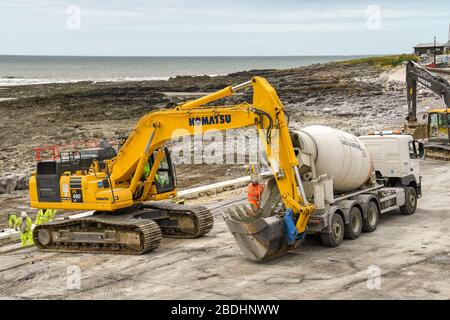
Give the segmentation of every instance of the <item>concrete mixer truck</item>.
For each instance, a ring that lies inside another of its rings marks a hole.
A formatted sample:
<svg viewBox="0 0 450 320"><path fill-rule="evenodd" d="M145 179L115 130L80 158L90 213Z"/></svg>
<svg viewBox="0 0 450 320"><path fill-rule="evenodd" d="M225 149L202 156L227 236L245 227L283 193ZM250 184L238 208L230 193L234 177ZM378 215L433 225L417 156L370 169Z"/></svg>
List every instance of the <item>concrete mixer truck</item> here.
<svg viewBox="0 0 450 320"><path fill-rule="evenodd" d="M315 208L308 221L306 232L299 234L291 222L296 217L288 210L280 205L280 194L273 179L269 180L261 198L261 208L257 214L245 207L236 207L228 210L224 215L224 219L244 254L252 260L261 261L298 246L305 238L306 234L319 234L322 244L329 247L338 247L344 239L356 239L364 232L373 232L377 227L380 215L398 209L405 215L414 214L417 204L417 199L421 197L421 178L419 168L419 159L424 156L423 145L409 135L394 134L396 132L376 132L359 138L346 132L323 126L311 126L290 133L295 153L299 161L299 174L303 183L303 192L305 197Z"/></svg>

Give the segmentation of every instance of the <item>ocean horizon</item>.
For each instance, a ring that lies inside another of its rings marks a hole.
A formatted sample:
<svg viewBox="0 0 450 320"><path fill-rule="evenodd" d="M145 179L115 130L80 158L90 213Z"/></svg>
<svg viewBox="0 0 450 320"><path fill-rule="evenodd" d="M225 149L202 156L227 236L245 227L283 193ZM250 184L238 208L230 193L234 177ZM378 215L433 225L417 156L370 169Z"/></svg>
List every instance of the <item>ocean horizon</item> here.
<svg viewBox="0 0 450 320"><path fill-rule="evenodd" d="M13 55L0 55L0 86L87 81L101 82L106 81L132 81L155 80L167 80L172 77L179 76L199 76L203 75L214 76L223 75L243 71L267 69L283 69L299 67L317 63L325 63L335 61L341 61L369 56L367 55L335 55L299 56L193 56L150 57L138 56L134 57L104 56L65 56Z"/></svg>

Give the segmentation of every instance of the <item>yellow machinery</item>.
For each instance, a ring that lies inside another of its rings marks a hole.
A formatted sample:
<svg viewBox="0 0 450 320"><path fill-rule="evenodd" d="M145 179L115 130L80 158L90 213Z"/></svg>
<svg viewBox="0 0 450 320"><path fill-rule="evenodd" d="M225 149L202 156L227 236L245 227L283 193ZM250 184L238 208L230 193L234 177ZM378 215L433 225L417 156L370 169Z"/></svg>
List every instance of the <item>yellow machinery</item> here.
<svg viewBox="0 0 450 320"><path fill-rule="evenodd" d="M408 112L407 123L405 126L405 132L412 135L417 139L427 139L425 146L425 153L426 157L446 160L450 160L450 85L447 80L429 71L423 67L410 60L407 65L406 74L408 101ZM441 109L431 109L427 111L427 124L419 124L416 117L417 109L417 86L419 83L444 99L446 107Z"/></svg>
<svg viewBox="0 0 450 320"><path fill-rule="evenodd" d="M227 88L171 109L152 112L142 117L116 156L110 160L94 161L87 167L75 165L73 159L68 161L47 161L38 163L36 171L29 180L31 207L70 210L95 210L94 214L85 218L56 221L35 227L33 234L36 246L42 250L80 252L101 252L131 254L141 254L155 249L160 243L162 236L184 238L198 237L210 231L213 225L213 216L205 207L177 205L163 200L176 196L176 178L169 151L165 146L172 138L193 135L209 129L224 130L252 126L258 127L268 159L284 206L292 213L292 220L299 234L303 233L314 206L306 201L298 168L299 163L295 154L288 128L284 108L275 91L267 81L259 76L238 86ZM243 103L238 105L206 107L211 102L230 96L237 91L249 87L253 87L253 104ZM276 129L278 134L277 145L272 140L272 133ZM273 150L279 150L277 154L273 154Z"/></svg>

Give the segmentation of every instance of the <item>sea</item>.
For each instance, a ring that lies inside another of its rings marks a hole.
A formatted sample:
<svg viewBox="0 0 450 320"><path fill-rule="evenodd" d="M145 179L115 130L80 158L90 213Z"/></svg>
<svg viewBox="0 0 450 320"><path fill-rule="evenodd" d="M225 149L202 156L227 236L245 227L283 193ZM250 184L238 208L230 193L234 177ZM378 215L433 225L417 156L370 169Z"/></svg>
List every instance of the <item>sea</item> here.
<svg viewBox="0 0 450 320"><path fill-rule="evenodd" d="M196 76L203 75L215 76L229 74L234 72L261 69L283 69L303 66L318 63L322 63L359 58L364 56L276 56L214 57L126 57L72 56L24 56L0 55L0 86L22 85L27 84L58 83L85 81L101 82L106 81L168 80L169 78L177 76L190 75Z"/></svg>

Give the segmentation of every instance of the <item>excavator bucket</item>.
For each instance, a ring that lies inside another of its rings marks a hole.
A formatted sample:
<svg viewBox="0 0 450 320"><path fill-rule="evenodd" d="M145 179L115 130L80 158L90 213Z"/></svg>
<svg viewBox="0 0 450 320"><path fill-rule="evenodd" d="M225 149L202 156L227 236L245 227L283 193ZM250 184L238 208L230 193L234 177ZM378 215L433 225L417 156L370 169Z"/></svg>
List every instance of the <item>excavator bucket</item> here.
<svg viewBox="0 0 450 320"><path fill-rule="evenodd" d="M413 136L416 139L426 139L427 137L427 126L426 124L408 123L406 125L405 123L404 130L405 134L409 134Z"/></svg>
<svg viewBox="0 0 450 320"><path fill-rule="evenodd" d="M223 217L230 231L233 235L239 247L248 258L254 261L261 261L276 256L289 249L286 238L283 220L279 214L285 210L282 204L280 195L275 180L272 178L267 184L262 196L260 209L256 210L252 209L245 205L232 208L228 210L224 213Z"/></svg>
<svg viewBox="0 0 450 320"><path fill-rule="evenodd" d="M235 214L231 213L234 209L230 209L224 219L230 231L233 235L239 247L248 258L254 261L261 261L277 255L287 250L288 248L284 238L284 232L282 219L278 216L274 216L266 218L260 218L252 221L245 217L244 220L237 220Z"/></svg>

